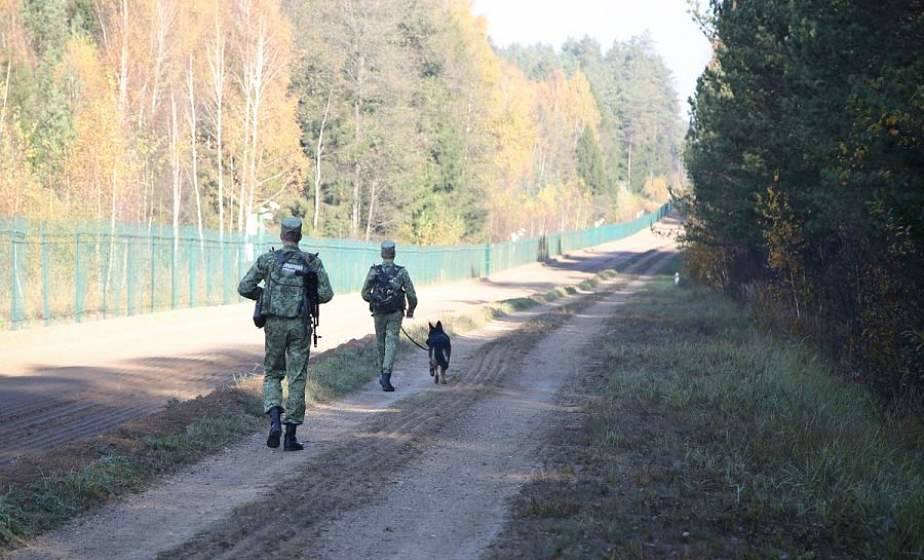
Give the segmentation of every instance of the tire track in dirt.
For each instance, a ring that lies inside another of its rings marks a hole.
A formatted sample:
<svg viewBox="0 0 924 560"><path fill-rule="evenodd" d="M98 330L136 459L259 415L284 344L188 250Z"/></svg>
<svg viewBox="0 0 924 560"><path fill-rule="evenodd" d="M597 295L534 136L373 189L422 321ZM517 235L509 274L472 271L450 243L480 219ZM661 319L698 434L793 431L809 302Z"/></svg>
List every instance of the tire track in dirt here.
<svg viewBox="0 0 924 560"><path fill-rule="evenodd" d="M503 376L499 390L488 393L460 416L457 422L443 428L421 457L402 471L387 474L398 483L369 503L320 523L307 556L332 560L386 560L470 559L478 557L502 525L506 510L506 498L513 496L523 481L523 474L530 472L538 463L551 421L569 408L570 386L585 373L584 348L598 337L596 328L600 320L616 312L633 286L643 281L630 282L628 289L608 290L552 331L544 333L541 341L516 361L513 375Z"/></svg>
<svg viewBox="0 0 924 560"><path fill-rule="evenodd" d="M469 372L471 379L453 384L453 389L435 398L410 399L408 413L382 413L386 417L373 420L373 426L351 437L349 441L303 468L316 482L302 491L296 500L300 506L296 511L276 509L275 503L293 503L287 491L290 487L284 481L267 502L246 507L240 513L240 524L231 524L223 531L214 529L196 539L187 547L165 553L161 558L237 558L267 555L299 555L305 544L301 539L302 532L293 521L297 519L299 525L321 518L318 514L344 507L340 500L346 496L351 501L364 494L371 498L376 489L368 486L356 492L356 480L367 480L375 473L396 470L416 456L426 444L427 436L434 434L476 400L487 386L505 372L518 356L517 350L533 342L529 337L517 334L514 341L499 341L491 344L481 356L480 365ZM268 523L263 511L264 504L271 509ZM204 539L211 542L203 549ZM217 544L221 553L212 547Z"/></svg>
<svg viewBox="0 0 924 560"><path fill-rule="evenodd" d="M365 430L352 436L343 444L304 466L301 471L309 480L290 480L281 482L264 500L241 508L222 526L213 528L179 548L161 554L160 558L216 559L267 556L299 556L308 544L303 539L305 529L320 520L326 512L341 510L372 498L378 488L369 485L357 486L357 481L374 479L376 473L397 470L418 455L429 439L478 398L485 387L498 378L515 362L520 352L538 341L542 337L530 329L529 334L517 333L510 339L489 343L476 365L467 373L471 377L448 386L443 394L419 399L412 397L402 404L406 411L380 414ZM552 311L539 321L550 321L550 315L563 316L562 311ZM589 305L589 296L579 303Z"/></svg>
<svg viewBox="0 0 924 560"><path fill-rule="evenodd" d="M374 482L384 472L396 472L421 455L438 433L481 399L490 394L519 363L522 357L554 330L566 322L571 314L593 305L603 295L590 294L540 315L506 337L482 345L464 376L454 378L444 391L410 397L395 404L396 412L379 412L363 427L341 444L300 466L297 473L282 481L260 500L236 509L230 517L177 547L161 553L157 558L222 559L257 557L303 557L315 538L317 527L328 515L362 506L382 492L384 488ZM631 268L636 271L657 269L667 258L667 254L653 254L637 261Z"/></svg>
<svg viewBox="0 0 924 560"><path fill-rule="evenodd" d="M45 394L29 394L20 398L16 405L0 408L0 466L12 463L18 456L38 450L46 450L60 444L98 435L129 421L149 416L163 408L163 398L153 399L149 396L154 379L167 376L175 377L168 395L189 396L208 393L220 384L227 382L235 370L216 371L185 378L164 367L149 368L142 374L128 378L119 379L117 393L107 396L100 392L88 390L49 399ZM25 437L42 429L42 425L55 425L55 431L39 441L33 438ZM204 359L192 359L196 362L209 363Z"/></svg>

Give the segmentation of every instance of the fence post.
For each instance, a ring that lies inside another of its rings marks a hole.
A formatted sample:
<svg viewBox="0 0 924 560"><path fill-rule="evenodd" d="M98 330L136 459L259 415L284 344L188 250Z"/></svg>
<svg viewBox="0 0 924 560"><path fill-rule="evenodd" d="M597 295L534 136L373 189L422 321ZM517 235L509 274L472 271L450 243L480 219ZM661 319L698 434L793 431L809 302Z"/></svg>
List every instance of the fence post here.
<svg viewBox="0 0 924 560"><path fill-rule="evenodd" d="M204 262L205 270L205 291L206 305L212 305L212 284L209 279L215 278L212 268L212 252L211 241L205 244Z"/></svg>
<svg viewBox="0 0 924 560"><path fill-rule="evenodd" d="M246 243L247 237L241 237L244 241L237 246L237 277L241 279L244 275L244 243ZM242 301L239 297L237 301Z"/></svg>
<svg viewBox="0 0 924 560"><path fill-rule="evenodd" d="M48 258L45 234L45 228L43 223L40 228L40 238L39 238L42 275L42 313L44 322L46 326L50 323L49 294Z"/></svg>
<svg viewBox="0 0 924 560"><path fill-rule="evenodd" d="M80 237L80 233L79 232L75 234L75 256L74 279L75 300L74 301L74 313L76 322L81 322L82 309L81 278Z"/></svg>
<svg viewBox="0 0 924 560"><path fill-rule="evenodd" d="M195 306L196 298L196 288L195 261L198 259L193 257L193 247L196 240L189 238L187 242L188 276L189 295L188 306L193 307Z"/></svg>
<svg viewBox="0 0 924 560"><path fill-rule="evenodd" d="M228 295L228 259L229 261L228 248L231 244L226 237L221 243L221 302L226 305L231 304L231 299Z"/></svg>
<svg viewBox="0 0 924 560"><path fill-rule="evenodd" d="M103 319L108 318L110 291L111 287L110 284L111 278L112 252L114 239L111 234L108 237L107 249L105 259L105 263L103 267L103 275L99 283L100 297L100 308ZM101 247L102 243L101 240L103 236L97 233L97 247Z"/></svg>
<svg viewBox="0 0 924 560"><path fill-rule="evenodd" d="M177 271L177 252L178 240L175 233L171 243L171 262L170 266L171 280L171 308L176 310L178 302Z"/></svg>
<svg viewBox="0 0 924 560"><path fill-rule="evenodd" d="M20 238L21 232L14 227L11 233L11 272L12 276L11 293L11 328L17 328L17 323L24 319L24 296L21 281L19 277L19 248L21 244Z"/></svg>
<svg viewBox="0 0 924 560"><path fill-rule="evenodd" d="M154 234L150 234L151 254L150 279L150 311L153 312L155 308L155 271L156 265L155 242Z"/></svg>
<svg viewBox="0 0 924 560"><path fill-rule="evenodd" d="M174 310L177 306L178 297L177 278L177 260L178 256L177 245L178 242L176 236L171 237L170 252L170 275L171 289L170 308Z"/></svg>
<svg viewBox="0 0 924 560"><path fill-rule="evenodd" d="M130 316L134 314L134 285L135 277L133 271L134 252L132 247L135 243L135 239L130 233L126 240L126 315Z"/></svg>

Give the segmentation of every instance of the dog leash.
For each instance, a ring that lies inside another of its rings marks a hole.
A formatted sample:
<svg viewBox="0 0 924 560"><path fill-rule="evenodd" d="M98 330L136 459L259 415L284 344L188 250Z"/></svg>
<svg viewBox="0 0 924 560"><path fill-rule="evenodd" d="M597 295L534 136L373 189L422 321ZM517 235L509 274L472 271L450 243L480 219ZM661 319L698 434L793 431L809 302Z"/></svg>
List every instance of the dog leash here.
<svg viewBox="0 0 924 560"><path fill-rule="evenodd" d="M427 351L429 352L429 348L424 346L420 344L410 336L404 328L403 325L401 328L401 332L415 345L422 350Z"/></svg>

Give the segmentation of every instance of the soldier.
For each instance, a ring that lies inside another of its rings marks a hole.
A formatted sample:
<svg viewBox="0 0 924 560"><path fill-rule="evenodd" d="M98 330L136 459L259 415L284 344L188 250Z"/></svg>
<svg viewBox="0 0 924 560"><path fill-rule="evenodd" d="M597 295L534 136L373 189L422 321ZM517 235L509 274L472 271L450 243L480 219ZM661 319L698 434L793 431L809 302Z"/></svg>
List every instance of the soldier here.
<svg viewBox="0 0 924 560"><path fill-rule="evenodd" d="M275 448L279 447L281 432L281 414L285 413L284 451L298 451L304 448L296 439L297 426L303 422L306 408L306 385L312 327L310 313L317 317L317 305L331 301L333 292L321 259L317 255L301 251L298 244L302 237L300 218L285 218L281 224L281 239L283 246L279 251L272 250L260 256L240 282L238 289L241 296L258 301L260 313L265 320L265 373L263 389L265 412L270 416L270 429L267 441L267 447ZM281 380L285 377L288 383L288 397L283 409ZM265 287L258 286L262 280ZM259 316L255 312L255 323Z"/></svg>
<svg viewBox="0 0 924 560"><path fill-rule="evenodd" d="M406 269L394 263L396 248L394 241L384 241L381 246L382 263L371 267L361 291L362 298L369 303L374 321L377 340L378 360L380 375L379 381L384 391L390 392L395 390L390 381L403 317L407 308L406 318L412 318L418 302L413 284Z"/></svg>

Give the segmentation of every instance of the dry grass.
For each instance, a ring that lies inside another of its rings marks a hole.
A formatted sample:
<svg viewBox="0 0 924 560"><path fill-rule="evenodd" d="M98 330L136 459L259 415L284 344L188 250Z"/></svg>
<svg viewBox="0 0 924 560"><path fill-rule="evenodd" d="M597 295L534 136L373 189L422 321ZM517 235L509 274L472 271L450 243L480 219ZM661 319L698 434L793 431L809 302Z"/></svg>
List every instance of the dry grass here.
<svg viewBox="0 0 924 560"><path fill-rule="evenodd" d="M867 388L844 383L830 374L831 364L801 341L762 332L736 305L719 295L694 289L676 288L665 278L602 326L599 346L589 350L588 360L603 363L584 381L587 412L554 440L544 474L529 483L516 502L516 515L493 557L574 558L924 558L924 428L918 418L883 418ZM573 476L547 476L547 472L577 473Z"/></svg>

